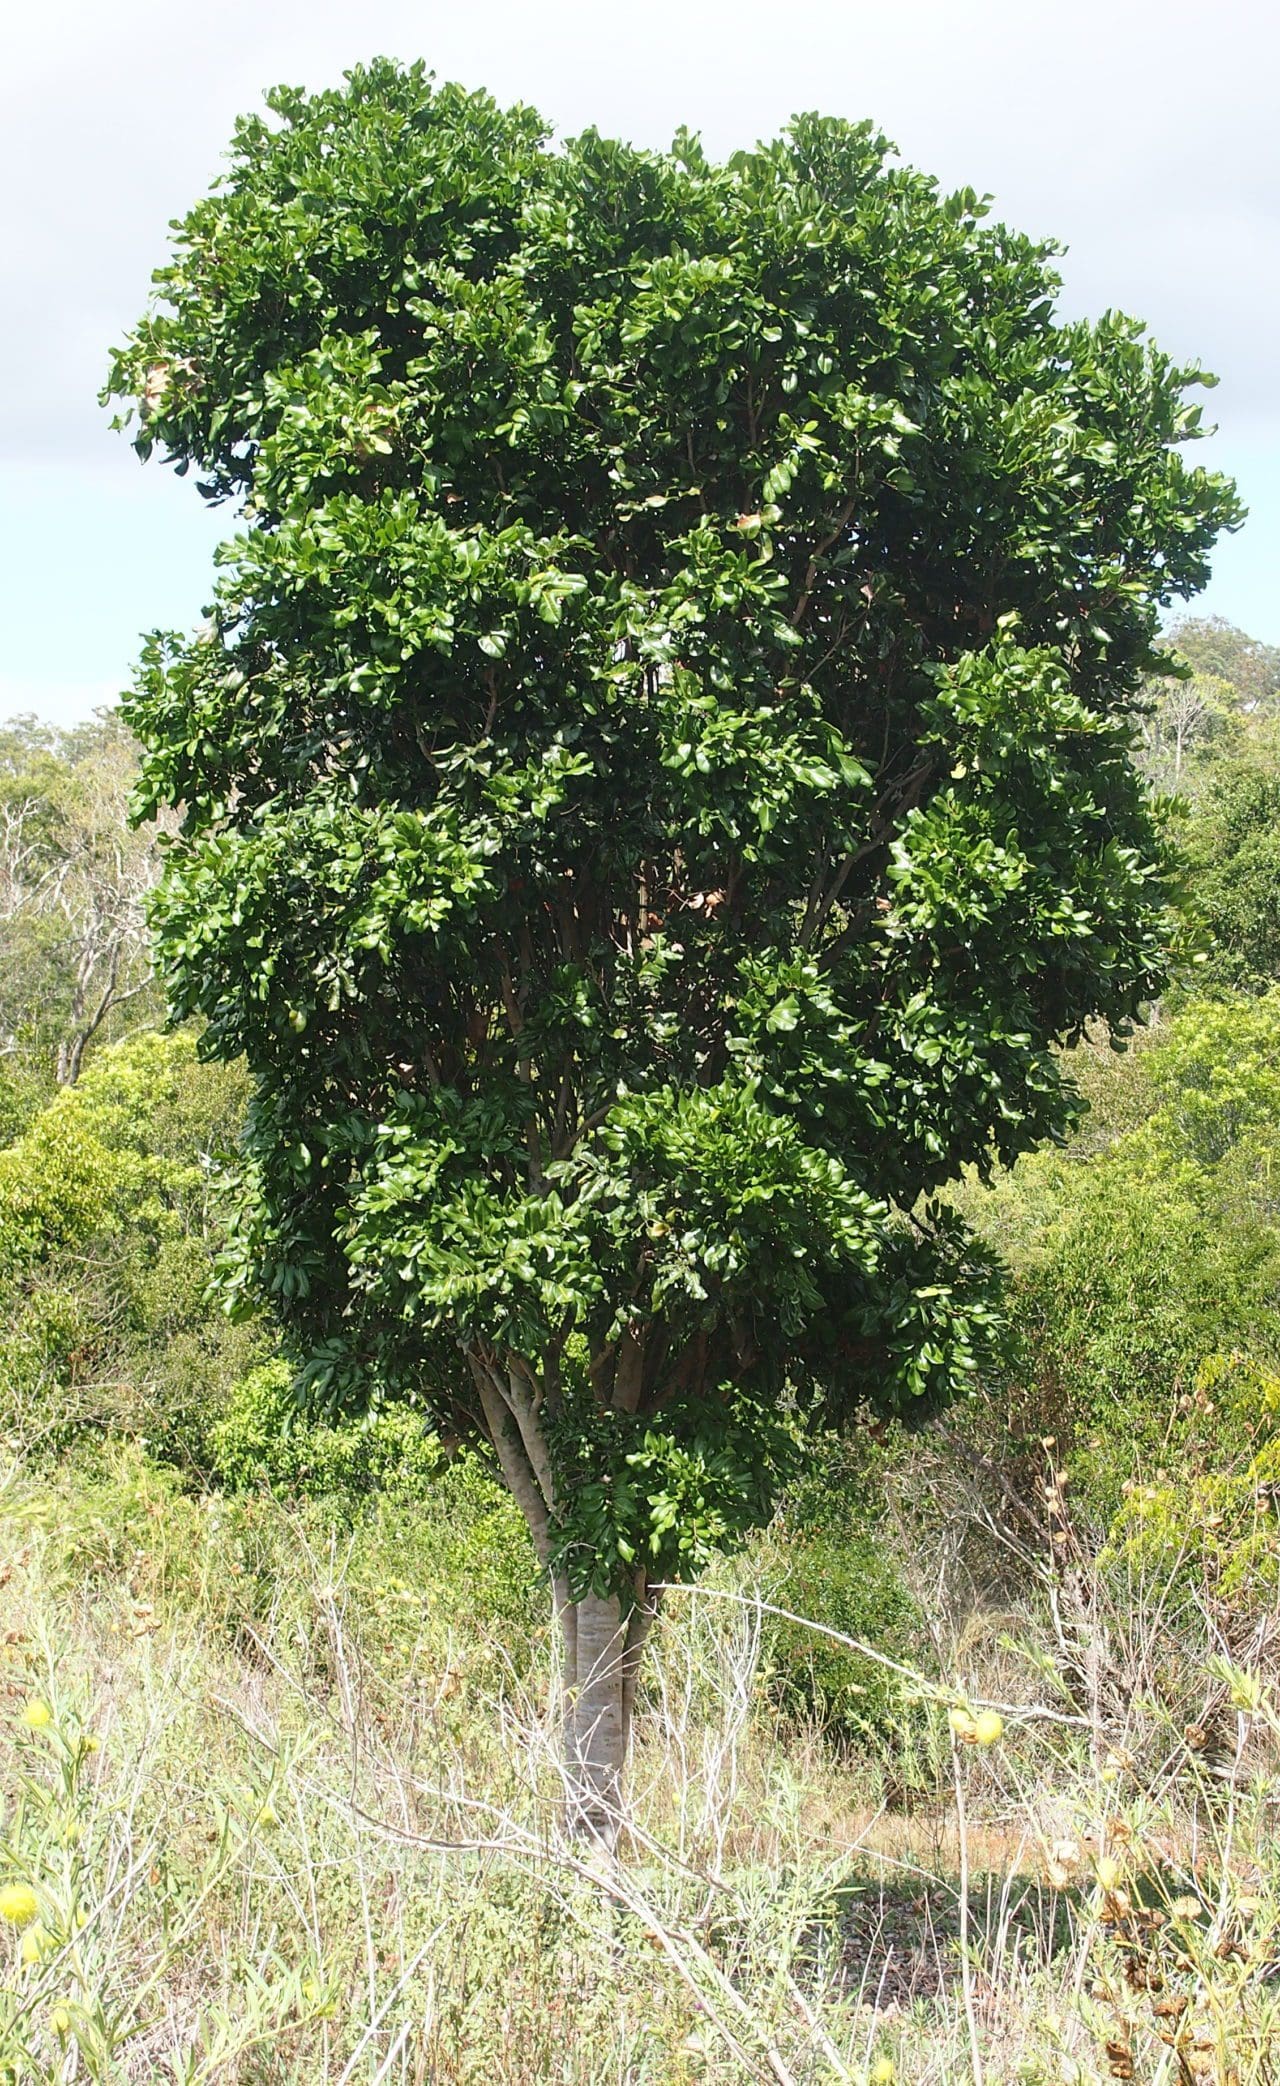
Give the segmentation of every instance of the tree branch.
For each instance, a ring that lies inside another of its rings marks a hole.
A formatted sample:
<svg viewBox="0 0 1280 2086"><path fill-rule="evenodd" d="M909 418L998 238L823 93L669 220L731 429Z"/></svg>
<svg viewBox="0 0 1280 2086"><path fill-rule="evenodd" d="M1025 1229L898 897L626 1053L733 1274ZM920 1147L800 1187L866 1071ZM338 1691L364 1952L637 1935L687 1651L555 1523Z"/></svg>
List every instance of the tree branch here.
<svg viewBox="0 0 1280 2086"><path fill-rule="evenodd" d="M478 1356L468 1350L466 1357L479 1395L487 1431L508 1488L525 1517L540 1563L548 1568L553 1547L552 1528L549 1513L526 1453L519 1428L505 1400L499 1393L486 1366Z"/></svg>
<svg viewBox="0 0 1280 2086"><path fill-rule="evenodd" d="M809 560L799 600L790 620L792 627L799 629L807 613L816 581L821 560L835 543L850 521L856 506L856 498L851 498L845 504L828 534L817 545Z"/></svg>

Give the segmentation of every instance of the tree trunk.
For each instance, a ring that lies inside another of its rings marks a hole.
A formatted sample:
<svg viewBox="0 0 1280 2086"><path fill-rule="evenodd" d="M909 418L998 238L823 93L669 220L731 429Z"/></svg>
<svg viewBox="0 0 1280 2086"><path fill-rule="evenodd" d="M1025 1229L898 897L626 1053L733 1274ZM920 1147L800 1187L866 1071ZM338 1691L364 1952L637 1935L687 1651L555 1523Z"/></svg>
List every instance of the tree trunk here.
<svg viewBox="0 0 1280 2086"><path fill-rule="evenodd" d="M111 942L107 977L96 1008L90 1011L88 1004L88 992L98 954L91 945L83 951L79 962L69 1019L71 1032L59 1043L55 1079L59 1086L73 1085L78 1081L86 1048L116 1001L122 950L121 939L117 937ZM133 997L132 991L123 997Z"/></svg>
<svg viewBox="0 0 1280 2086"><path fill-rule="evenodd" d="M552 1573L553 1599L564 1654L560 1711L568 1831L612 1849L622 1821L623 1785L641 1654L657 1609L643 1571L636 1571L628 1598L588 1596L574 1600L566 1575ZM489 1438L510 1491L525 1516L539 1561L550 1571L556 1548L555 1488L542 1411L545 1395L536 1372L519 1357L505 1357L477 1346L466 1350Z"/></svg>
<svg viewBox="0 0 1280 2086"><path fill-rule="evenodd" d="M610 1846L616 1841L622 1797L622 1783L629 1734L623 1704L622 1673L625 1633L618 1600L589 1596L573 1605L564 1617L565 1677L564 1737L569 1830ZM572 1671L567 1668L570 1652L575 1660Z"/></svg>
<svg viewBox="0 0 1280 2086"><path fill-rule="evenodd" d="M619 1599L589 1595L573 1603L562 1583L555 1588L564 1655L562 1728L567 1795L567 1827L571 1833L610 1848L615 1844L623 1816L623 1788L640 1659L655 1610L640 1589L640 1600L625 1613Z"/></svg>

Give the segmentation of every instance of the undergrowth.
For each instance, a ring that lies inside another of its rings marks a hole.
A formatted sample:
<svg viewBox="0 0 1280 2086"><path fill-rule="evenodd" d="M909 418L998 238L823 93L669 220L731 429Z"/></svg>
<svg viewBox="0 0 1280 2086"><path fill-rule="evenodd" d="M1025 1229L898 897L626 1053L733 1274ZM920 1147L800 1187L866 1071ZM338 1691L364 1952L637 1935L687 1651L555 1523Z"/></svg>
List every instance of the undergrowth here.
<svg viewBox="0 0 1280 2086"><path fill-rule="evenodd" d="M1045 1557L1033 1571L1043 1597L1010 1614L978 1616L918 1668L872 1646L844 1651L890 1676L898 1724L854 1738L801 1721L770 1687L758 1557L667 1602L638 1721L632 1825L615 1861L563 1841L550 1686L553 1643L529 1628L531 1595L483 1484L462 1469L425 1503L385 1498L339 1514L262 1495L191 1496L133 1447L59 1474L12 1463L2 1497L0 1635L3 1640L0 2075L16 2081L442 2082L442 2086L861 2081L1266 2081L1276 2029L1280 1866L1273 1843L1276 1712L1269 1613L1258 1612L1248 1644L1230 1638L1197 1556ZM894 1747L910 1745L916 1766L906 1810Z"/></svg>

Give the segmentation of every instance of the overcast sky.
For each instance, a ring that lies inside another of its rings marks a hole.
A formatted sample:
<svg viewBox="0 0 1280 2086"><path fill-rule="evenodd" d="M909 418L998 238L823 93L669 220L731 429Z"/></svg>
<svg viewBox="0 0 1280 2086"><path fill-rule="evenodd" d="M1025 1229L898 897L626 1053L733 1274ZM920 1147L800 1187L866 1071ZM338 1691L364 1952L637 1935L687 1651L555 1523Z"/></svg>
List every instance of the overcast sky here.
<svg viewBox="0 0 1280 2086"><path fill-rule="evenodd" d="M665 145L684 122L718 155L772 133L801 108L877 121L910 160L949 183L992 192L999 215L1025 231L1067 241L1065 306L1083 314L1118 305L1145 317L1163 347L1218 371L1222 383L1206 402L1221 431L1204 453L1237 477L1252 518L1218 553L1212 586L1199 605L1280 644L1280 396L1275 367L1280 336L1280 15L1264 0L768 0L363 0L38 0L4 0L0 30L0 239L6 307L0 335L0 716L25 709L65 723L116 697L144 628L195 621L207 597L215 519L190 483L139 463L96 404L109 346L136 320L167 247L167 226L215 176L235 117L278 80L320 87L372 54L426 59L439 75L535 104L562 134L592 124L642 144Z"/></svg>

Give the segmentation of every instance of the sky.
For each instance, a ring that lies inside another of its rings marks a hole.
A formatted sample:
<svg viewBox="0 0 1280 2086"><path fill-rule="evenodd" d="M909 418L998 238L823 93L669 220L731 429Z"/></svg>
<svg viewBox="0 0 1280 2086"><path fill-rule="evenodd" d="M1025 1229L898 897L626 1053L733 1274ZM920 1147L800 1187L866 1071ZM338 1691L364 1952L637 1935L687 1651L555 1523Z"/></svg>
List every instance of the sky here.
<svg viewBox="0 0 1280 2086"><path fill-rule="evenodd" d="M1194 606L1280 644L1280 130L1275 111L1280 12L1263 0L857 0L383 0L43 0L36 7L9 0L0 25L0 232L5 306L0 355L0 717L26 711L66 725L117 699L145 629L191 625L207 603L215 540L231 521L155 461L145 469L96 403L109 352L145 308L151 271L167 258L169 220L187 210L218 172L234 119L278 81L320 88L371 55L425 59L438 75L536 105L562 136L591 125L644 145L665 146L683 123L717 156L773 134L800 109L876 121L910 161L952 185L991 193L997 216L1031 234L1065 240L1063 311L1073 316L1119 306L1144 318L1162 347L1219 374L1205 409L1219 431L1198 456L1236 477L1251 519L1218 549L1211 586Z"/></svg>

